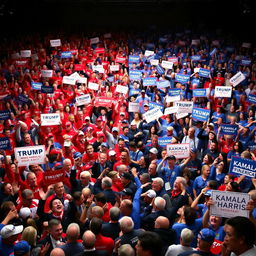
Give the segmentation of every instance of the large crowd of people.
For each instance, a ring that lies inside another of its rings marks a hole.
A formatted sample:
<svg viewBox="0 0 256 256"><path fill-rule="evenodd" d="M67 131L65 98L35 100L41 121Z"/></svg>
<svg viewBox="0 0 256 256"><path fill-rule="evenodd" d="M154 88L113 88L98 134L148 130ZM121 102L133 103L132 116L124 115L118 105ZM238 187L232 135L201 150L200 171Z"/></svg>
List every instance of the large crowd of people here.
<svg viewBox="0 0 256 256"><path fill-rule="evenodd" d="M55 36L49 34L42 38L38 35L1 42L2 56L0 64L0 225L0 255L43 255L115 255L126 256L163 255L167 256L204 255L242 256L256 255L255 241L256 209L256 181L255 177L256 143L256 48L252 43L239 40L235 41L215 33L198 34L191 30L163 33L110 33L89 35L75 34ZM213 196L216 191L237 193L250 196L243 211L247 216L231 216L211 214L215 203ZM43 158L34 161L38 146L43 150Z"/></svg>

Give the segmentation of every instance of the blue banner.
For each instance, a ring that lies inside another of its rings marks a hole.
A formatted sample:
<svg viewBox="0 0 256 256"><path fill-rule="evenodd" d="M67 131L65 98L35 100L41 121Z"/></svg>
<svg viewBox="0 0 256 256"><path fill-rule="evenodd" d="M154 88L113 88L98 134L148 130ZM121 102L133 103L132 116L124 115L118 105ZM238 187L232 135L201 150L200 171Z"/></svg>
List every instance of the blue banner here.
<svg viewBox="0 0 256 256"><path fill-rule="evenodd" d="M248 102L252 104L256 104L256 95L252 94L249 94L247 100Z"/></svg>
<svg viewBox="0 0 256 256"><path fill-rule="evenodd" d="M41 92L44 93L50 94L54 93L54 87L52 86L42 86L41 88Z"/></svg>
<svg viewBox="0 0 256 256"><path fill-rule="evenodd" d="M21 94L19 95L18 96L18 101L28 104L30 103L30 99L26 96Z"/></svg>
<svg viewBox="0 0 256 256"><path fill-rule="evenodd" d="M193 89L193 97L206 97L207 96L206 93L206 89Z"/></svg>
<svg viewBox="0 0 256 256"><path fill-rule="evenodd" d="M170 87L170 82L167 80L162 80L160 82L159 80L156 84L158 89L159 88L163 88Z"/></svg>
<svg viewBox="0 0 256 256"><path fill-rule="evenodd" d="M200 68L199 72L199 76L202 77L209 78L210 76L210 70L208 69Z"/></svg>
<svg viewBox="0 0 256 256"><path fill-rule="evenodd" d="M41 90L42 84L43 83L37 82L31 82L31 85L34 90Z"/></svg>
<svg viewBox="0 0 256 256"><path fill-rule="evenodd" d="M11 148L10 141L8 137L0 137L0 150L10 150Z"/></svg>
<svg viewBox="0 0 256 256"><path fill-rule="evenodd" d="M143 80L143 86L155 86L156 84L157 78L155 77L149 77L144 79Z"/></svg>
<svg viewBox="0 0 256 256"><path fill-rule="evenodd" d="M166 147L166 145L171 144L172 144L172 138L171 138L167 136L163 136L165 137L158 138L158 144L162 147Z"/></svg>
<svg viewBox="0 0 256 256"><path fill-rule="evenodd" d="M208 121L208 120L210 116L210 110L206 109L198 108L193 108L192 113L192 118L199 121Z"/></svg>
<svg viewBox="0 0 256 256"><path fill-rule="evenodd" d="M188 83L190 79L190 75L180 74L175 74L175 81L180 83L184 84Z"/></svg>
<svg viewBox="0 0 256 256"><path fill-rule="evenodd" d="M136 95L140 94L141 90L139 89L130 89L129 92L129 96Z"/></svg>
<svg viewBox="0 0 256 256"><path fill-rule="evenodd" d="M191 60L194 61L200 61L201 59L201 55L193 55L192 57L191 55Z"/></svg>
<svg viewBox="0 0 256 256"><path fill-rule="evenodd" d="M181 89L179 88L171 88L173 89L169 89L168 95L171 96L176 96L181 94Z"/></svg>
<svg viewBox="0 0 256 256"><path fill-rule="evenodd" d="M140 57L135 55L129 55L129 63L134 63L138 64L140 61Z"/></svg>
<svg viewBox="0 0 256 256"><path fill-rule="evenodd" d="M238 126L236 125L226 124L222 124L221 127L221 131L219 131L223 134L227 135L231 135L236 136L238 131Z"/></svg>
<svg viewBox="0 0 256 256"><path fill-rule="evenodd" d="M10 112L7 110L3 110L5 111L0 111L0 120L6 120L10 118Z"/></svg>
<svg viewBox="0 0 256 256"><path fill-rule="evenodd" d="M158 66L157 64L156 69L159 75L161 75L165 73L165 71L159 64Z"/></svg>
<svg viewBox="0 0 256 256"><path fill-rule="evenodd" d="M249 60L243 59L242 61L241 59L240 65L248 66L251 65L251 60Z"/></svg>
<svg viewBox="0 0 256 256"><path fill-rule="evenodd" d="M149 61L155 58L155 54L148 56L147 59Z"/></svg>
<svg viewBox="0 0 256 256"><path fill-rule="evenodd" d="M141 80L142 75L141 72L142 71L136 70L130 70L129 72L129 76L131 80Z"/></svg>
<svg viewBox="0 0 256 256"><path fill-rule="evenodd" d="M215 47L210 53L209 55L212 56L217 52L217 49Z"/></svg>
<svg viewBox="0 0 256 256"><path fill-rule="evenodd" d="M70 51L66 51L61 53L61 58L71 58L72 56L72 52Z"/></svg>
<svg viewBox="0 0 256 256"><path fill-rule="evenodd" d="M256 168L256 161L248 159L237 157L232 156L231 163L230 161L229 173L237 175L237 176L244 175L251 178L255 178Z"/></svg>
<svg viewBox="0 0 256 256"><path fill-rule="evenodd" d="M155 102L149 101L149 106L150 110L154 108L159 108L163 113L164 107L164 105L160 104Z"/></svg>

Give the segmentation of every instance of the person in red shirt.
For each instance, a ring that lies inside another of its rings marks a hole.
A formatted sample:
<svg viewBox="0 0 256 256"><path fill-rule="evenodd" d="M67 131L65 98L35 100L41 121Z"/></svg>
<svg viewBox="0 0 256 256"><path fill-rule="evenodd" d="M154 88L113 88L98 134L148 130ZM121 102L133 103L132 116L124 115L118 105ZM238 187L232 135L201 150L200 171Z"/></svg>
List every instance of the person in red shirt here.
<svg viewBox="0 0 256 256"><path fill-rule="evenodd" d="M123 151L122 153L121 151L120 160L115 163L113 167L113 170L116 171L117 171L118 167L118 166L122 165L126 165L128 168L130 161L130 157L128 152L127 151Z"/></svg>
<svg viewBox="0 0 256 256"><path fill-rule="evenodd" d="M88 165L93 166L94 164L98 158L98 153L93 151L95 150L94 149L92 144L88 144L86 148L86 152L83 156L82 160L84 164L84 165Z"/></svg>
<svg viewBox="0 0 256 256"><path fill-rule="evenodd" d="M232 135L225 135L217 141L219 141L220 152L226 153L226 155L229 151L233 150L233 145L234 147L235 142Z"/></svg>
<svg viewBox="0 0 256 256"><path fill-rule="evenodd" d="M71 139L77 134L75 130L73 129L72 124L70 121L67 121L65 124L65 128L62 132L63 139L65 136L65 139L73 140Z"/></svg>

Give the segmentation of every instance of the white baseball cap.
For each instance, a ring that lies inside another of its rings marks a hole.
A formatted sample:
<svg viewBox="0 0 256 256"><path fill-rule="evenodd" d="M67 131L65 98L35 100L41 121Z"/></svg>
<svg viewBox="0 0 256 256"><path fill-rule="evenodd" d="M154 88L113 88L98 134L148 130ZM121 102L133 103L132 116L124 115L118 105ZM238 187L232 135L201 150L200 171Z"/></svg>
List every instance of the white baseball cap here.
<svg viewBox="0 0 256 256"><path fill-rule="evenodd" d="M153 190L152 189L148 190L146 193L145 191L145 195L146 195L150 198L155 198L156 196L156 192Z"/></svg>
<svg viewBox="0 0 256 256"><path fill-rule="evenodd" d="M155 148L151 148L149 151L149 152L154 154L158 154L158 150Z"/></svg>
<svg viewBox="0 0 256 256"><path fill-rule="evenodd" d="M1 235L3 239L5 239L17 234L21 233L23 230L23 225L15 226L11 224L7 225L6 225L1 229L0 234Z"/></svg>
<svg viewBox="0 0 256 256"><path fill-rule="evenodd" d="M22 207L24 208L21 208L19 212L19 216L23 219L25 219L31 215L31 211L30 208L26 207Z"/></svg>

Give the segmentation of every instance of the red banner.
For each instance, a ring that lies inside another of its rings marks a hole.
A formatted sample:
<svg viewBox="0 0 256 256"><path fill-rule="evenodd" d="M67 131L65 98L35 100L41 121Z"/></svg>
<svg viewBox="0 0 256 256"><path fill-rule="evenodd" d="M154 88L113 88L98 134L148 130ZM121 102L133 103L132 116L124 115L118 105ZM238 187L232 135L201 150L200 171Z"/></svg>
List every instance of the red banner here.
<svg viewBox="0 0 256 256"><path fill-rule="evenodd" d="M26 67L28 63L28 61L26 60L18 60L20 61L16 60L15 65L16 63L16 67Z"/></svg>
<svg viewBox="0 0 256 256"><path fill-rule="evenodd" d="M121 63L125 63L126 61L126 57L124 57L116 56L115 62Z"/></svg>
<svg viewBox="0 0 256 256"><path fill-rule="evenodd" d="M211 253L218 255L221 253L222 247L222 243L224 242L215 239L211 247Z"/></svg>
<svg viewBox="0 0 256 256"><path fill-rule="evenodd" d="M103 48L96 48L95 51L97 54L101 54L105 52L105 49Z"/></svg>
<svg viewBox="0 0 256 256"><path fill-rule="evenodd" d="M95 100L94 105L97 107L101 106L104 107L111 107L113 102L113 99L112 98L104 97L96 97Z"/></svg>
<svg viewBox="0 0 256 256"><path fill-rule="evenodd" d="M64 180L65 174L65 172L61 169L59 170L49 171L45 171L44 174L44 184L47 186L51 185Z"/></svg>
<svg viewBox="0 0 256 256"><path fill-rule="evenodd" d="M71 50L70 50L73 56L74 55L78 54L78 49L73 49Z"/></svg>
<svg viewBox="0 0 256 256"><path fill-rule="evenodd" d="M75 64L74 66L74 70L77 71L83 71L85 69L85 65L81 64Z"/></svg>

